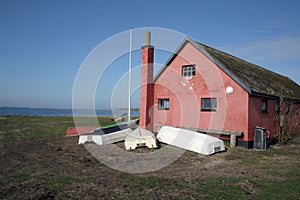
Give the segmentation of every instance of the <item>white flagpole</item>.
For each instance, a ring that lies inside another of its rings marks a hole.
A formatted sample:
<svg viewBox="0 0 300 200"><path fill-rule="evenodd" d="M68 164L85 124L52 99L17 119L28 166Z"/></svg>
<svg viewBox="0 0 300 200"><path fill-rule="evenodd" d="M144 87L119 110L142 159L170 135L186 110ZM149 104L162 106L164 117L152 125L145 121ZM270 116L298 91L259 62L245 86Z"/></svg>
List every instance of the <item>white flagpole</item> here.
<svg viewBox="0 0 300 200"><path fill-rule="evenodd" d="M132 27L130 27L130 36L129 40L130 44L129 57L129 64L128 81L128 121L132 120L131 119L131 76L132 60Z"/></svg>

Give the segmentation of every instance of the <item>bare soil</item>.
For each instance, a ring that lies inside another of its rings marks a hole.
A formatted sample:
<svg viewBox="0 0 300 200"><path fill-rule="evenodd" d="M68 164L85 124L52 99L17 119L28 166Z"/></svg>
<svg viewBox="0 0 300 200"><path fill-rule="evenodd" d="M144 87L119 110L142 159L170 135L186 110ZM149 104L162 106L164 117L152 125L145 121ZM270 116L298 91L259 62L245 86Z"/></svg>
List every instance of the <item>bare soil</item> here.
<svg viewBox="0 0 300 200"><path fill-rule="evenodd" d="M91 155L83 145L77 145L78 137L57 137L53 138L42 138L24 140L18 139L7 140L1 144L0 161L0 199L144 199L139 195L142 193L154 195L156 188L149 188L142 186L132 189L129 182L131 175L113 169L100 162ZM250 180L257 178L264 178L277 180L285 178L275 173L271 173L273 169L272 164L276 163L276 166L281 166L283 170L291 165L300 164L296 156L294 160L287 156L270 156L254 150L248 150L240 148L229 149L225 152L209 156L201 156L192 152L187 152L172 164L162 169L152 172L132 175L132 177L158 177L160 178L182 180L189 185L195 184L195 180L209 178L224 177L245 178L238 184L248 191L249 195L255 194L256 190L253 184ZM168 199L176 199L190 194L189 188L181 187L178 189L172 189L173 194L160 194L160 197L164 197ZM299 137L285 146L276 146L276 148L281 149L289 148L293 145L299 145L300 141ZM152 150L141 148L136 152L146 153ZM122 142L117 144L120 148L125 148ZM255 155L257 160L246 159ZM138 192L136 196L134 192L128 193L129 189Z"/></svg>

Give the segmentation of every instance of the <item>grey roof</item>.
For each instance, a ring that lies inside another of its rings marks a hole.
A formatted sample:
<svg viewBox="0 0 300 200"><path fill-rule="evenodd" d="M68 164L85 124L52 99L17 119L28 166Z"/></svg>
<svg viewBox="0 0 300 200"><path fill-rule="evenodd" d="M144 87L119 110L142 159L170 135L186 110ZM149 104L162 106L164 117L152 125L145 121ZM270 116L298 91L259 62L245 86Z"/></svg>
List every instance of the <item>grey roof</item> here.
<svg viewBox="0 0 300 200"><path fill-rule="evenodd" d="M300 86L294 81L287 77L271 71L259 66L243 60L227 53L221 51L198 42L193 41L189 38L186 38L182 45L181 45L169 60L163 69L159 73L156 78L163 72L165 67L169 65L175 55L177 55L187 42L189 42L193 45L213 62L232 78L247 91L251 94L261 94L287 98L291 99L300 100Z"/></svg>

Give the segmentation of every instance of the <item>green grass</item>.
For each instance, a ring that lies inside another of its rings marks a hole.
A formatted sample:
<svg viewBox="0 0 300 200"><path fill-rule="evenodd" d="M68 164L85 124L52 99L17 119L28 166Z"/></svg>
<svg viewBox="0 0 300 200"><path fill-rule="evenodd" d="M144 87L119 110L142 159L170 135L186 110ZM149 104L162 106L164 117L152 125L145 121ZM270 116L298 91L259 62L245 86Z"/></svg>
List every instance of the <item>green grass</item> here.
<svg viewBox="0 0 300 200"><path fill-rule="evenodd" d="M117 177L121 180L126 184L126 196L141 195L147 193L150 189L154 193L149 193L145 197L149 198L156 194L163 194L168 193L179 199L243 199L247 199L248 193L250 192L243 188L242 183L244 179L221 177L201 179L195 179L190 183L186 181L182 178L164 178L152 176L148 177L142 177L135 175L123 173Z"/></svg>
<svg viewBox="0 0 300 200"><path fill-rule="evenodd" d="M299 177L296 178L292 177L288 180L281 181L275 180L276 181L264 180L262 179L257 181L257 189L260 191L255 195L256 199L271 199L269 200L278 199L299 199L300 195L299 184Z"/></svg>
<svg viewBox="0 0 300 200"><path fill-rule="evenodd" d="M66 176L54 177L36 176L32 176L28 174L18 174L11 177L11 179L13 179L19 182L35 179L33 180L37 180L46 185L53 188L61 190L67 185L69 185L69 184L81 181L81 180L78 179L73 177Z"/></svg>
<svg viewBox="0 0 300 200"><path fill-rule="evenodd" d="M126 190L123 195L129 197L144 196L146 199L158 197L163 194L169 193L173 197L180 199L254 199L298 199L300 195L299 184L299 175L292 177L288 180L277 180L245 178L220 177L200 179L194 179L192 184L181 178L173 178L171 179L151 176L149 177L141 177L136 175L122 174L118 178L124 182L126 182ZM246 183L250 184L250 188L244 185ZM154 192L146 192L150 190Z"/></svg>
<svg viewBox="0 0 300 200"><path fill-rule="evenodd" d="M174 194L173 198L184 199L299 199L300 195L299 185L300 185L300 145L289 145L276 148L271 148L266 151L258 151L241 148L229 149L229 156L237 161L237 166L246 170L258 170L266 176L261 177L259 176L248 177L242 176L240 178L219 176L201 179L195 178L192 182L188 182L183 178L163 178L154 176L146 177L123 173L118 178L127 183L128 190L126 194L130 197L133 196L132 190L139 191L141 195L149 190L154 190L156 194L162 194L169 193ZM151 193L147 193L146 198L155 198L158 197ZM181 191L179 196L174 195L179 191ZM186 152L185 156L189 156L190 152Z"/></svg>
<svg viewBox="0 0 300 200"><path fill-rule="evenodd" d="M120 192L108 188L108 189L112 196L122 195L123 197L130 198L158 199L167 194L168 197L179 199L242 199L298 199L300 195L299 186L299 174L289 179L289 181L283 180L275 180L271 181L267 179L254 179L240 178L220 177L200 179L195 179L190 183L181 178L165 178L153 176L145 177L124 173L120 173L117 177L119 180L123 190ZM19 174L12 177L11 178L21 182L34 179L49 187L62 191L64 187L73 183L94 183L102 187L102 182L97 180L89 179L80 179L67 176L55 177L33 176L26 174ZM250 183L254 187L250 190L244 186L244 183Z"/></svg>
<svg viewBox="0 0 300 200"><path fill-rule="evenodd" d="M227 153L228 160L234 160L239 168L244 169L248 171L257 170L265 176L247 176L233 177L224 175L207 178L195 178L186 181L185 177L177 178L170 178L155 176L143 176L135 174L121 173L116 173L113 179L117 180L116 186L119 190L107 188L107 191L113 196L128 199L158 199L162 198L169 199L299 199L300 195L299 184L300 186L300 144L288 145L277 148L270 148L264 152L239 148L230 149ZM4 139L21 139L53 137L64 137L68 126L74 126L73 117L48 117L10 116L0 117L0 132ZM48 177L44 176L34 176L24 173L13 175L10 178L19 182L24 182L33 179L38 181L52 188L63 190L66 185L80 182L97 184L101 188L108 180L98 180L93 177L76 178L71 176ZM98 119L101 126L108 126L114 123L109 117L99 117ZM91 125L89 118L82 118L81 125ZM191 152L186 152L184 156L195 159L197 155Z"/></svg>
<svg viewBox="0 0 300 200"><path fill-rule="evenodd" d="M189 187L188 183L182 179L172 179L157 177L153 176L145 177L141 177L134 175L125 173L121 173L118 177L121 181L122 180L129 184L127 185L130 190L135 189L141 187L147 189L153 189L158 188L162 190L175 189L184 189Z"/></svg>
<svg viewBox="0 0 300 200"><path fill-rule="evenodd" d="M238 178L220 177L216 178L196 179L197 185L197 198L201 198L218 199L247 199L247 195L248 191L244 188L243 188L241 184L239 184L243 182L243 179Z"/></svg>
<svg viewBox="0 0 300 200"><path fill-rule="evenodd" d="M75 126L74 123L73 117L58 117L24 116L2 116L0 119L0 132L3 139L28 139L35 138L56 137L65 136L67 128L71 126ZM94 121L89 117L81 117L77 125L82 126L86 126L95 125ZM111 117L98 117L98 121L100 126L106 126L114 124L114 121L111 120Z"/></svg>

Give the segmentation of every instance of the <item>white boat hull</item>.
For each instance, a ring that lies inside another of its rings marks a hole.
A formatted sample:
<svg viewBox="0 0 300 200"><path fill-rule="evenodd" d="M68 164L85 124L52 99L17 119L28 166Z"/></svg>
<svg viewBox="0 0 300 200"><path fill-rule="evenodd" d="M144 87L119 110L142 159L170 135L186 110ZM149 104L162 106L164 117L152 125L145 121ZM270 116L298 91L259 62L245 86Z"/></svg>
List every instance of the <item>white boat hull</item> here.
<svg viewBox="0 0 300 200"><path fill-rule="evenodd" d="M185 129L176 128L168 126L163 126L159 131L157 135L157 139L161 142L174 146L181 148L199 153L204 155L208 155L225 150L224 143L223 141L217 138L204 134L189 130Z"/></svg>
<svg viewBox="0 0 300 200"><path fill-rule="evenodd" d="M102 145L109 144L125 140L125 139L129 133L130 134L132 131L131 127L126 129L114 132L107 134L83 134L79 136L79 139L78 144L83 144L87 142L93 142L99 145Z"/></svg>
<svg viewBox="0 0 300 200"><path fill-rule="evenodd" d="M157 148L156 139L153 133L147 130L139 128L136 128L132 133L128 134L128 135L125 140L125 146L126 150L130 150L135 149L138 147L146 146L149 148Z"/></svg>

